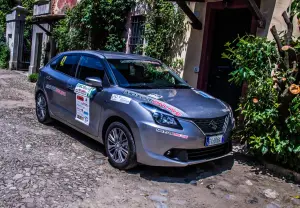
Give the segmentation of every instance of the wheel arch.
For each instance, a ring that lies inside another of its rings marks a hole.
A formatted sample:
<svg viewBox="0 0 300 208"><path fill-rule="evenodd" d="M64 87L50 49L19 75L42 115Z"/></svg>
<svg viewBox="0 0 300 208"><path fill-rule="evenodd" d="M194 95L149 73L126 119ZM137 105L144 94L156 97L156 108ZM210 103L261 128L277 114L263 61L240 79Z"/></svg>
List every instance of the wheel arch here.
<svg viewBox="0 0 300 208"><path fill-rule="evenodd" d="M125 125L129 130L132 136L134 136L131 128L127 121L122 118L119 116L114 115L109 117L108 117L104 123L103 126L101 134L102 138L102 141L104 145L105 143L105 135L108 128L110 124L112 124L114 122L119 122Z"/></svg>

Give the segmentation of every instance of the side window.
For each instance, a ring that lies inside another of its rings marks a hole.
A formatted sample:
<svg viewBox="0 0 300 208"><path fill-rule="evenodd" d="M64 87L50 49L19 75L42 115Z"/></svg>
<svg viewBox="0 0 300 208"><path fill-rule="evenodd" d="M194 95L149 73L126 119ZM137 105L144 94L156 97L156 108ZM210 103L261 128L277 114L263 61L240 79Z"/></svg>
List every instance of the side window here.
<svg viewBox="0 0 300 208"><path fill-rule="evenodd" d="M56 66L56 70L61 72L65 74L70 76L75 77L76 68L79 60L80 58L80 56L74 55L65 55L67 56L63 56L59 59L58 60Z"/></svg>
<svg viewBox="0 0 300 208"><path fill-rule="evenodd" d="M50 63L50 66L52 69L56 69L56 67L58 63L61 59L62 58L58 58L56 59Z"/></svg>
<svg viewBox="0 0 300 208"><path fill-rule="evenodd" d="M100 59L86 56L82 56L81 60L80 61L77 74L77 78L84 81L88 77L97 77L102 79L103 81L105 73L104 68L104 67L102 64Z"/></svg>

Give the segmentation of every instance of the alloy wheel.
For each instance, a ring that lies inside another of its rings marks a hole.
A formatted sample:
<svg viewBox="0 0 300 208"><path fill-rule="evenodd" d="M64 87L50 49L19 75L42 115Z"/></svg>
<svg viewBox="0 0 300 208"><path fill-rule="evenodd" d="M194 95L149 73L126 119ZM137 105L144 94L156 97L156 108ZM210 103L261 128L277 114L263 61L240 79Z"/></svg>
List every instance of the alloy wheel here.
<svg viewBox="0 0 300 208"><path fill-rule="evenodd" d="M46 108L47 106L45 98L42 94L39 94L36 101L37 115L40 120L44 120L45 119L47 114L47 110Z"/></svg>
<svg viewBox="0 0 300 208"><path fill-rule="evenodd" d="M127 137L125 133L122 129L118 128L113 128L110 132L108 136L108 142L107 144L108 152L112 160L117 163L122 163L127 160L128 156L128 141Z"/></svg>

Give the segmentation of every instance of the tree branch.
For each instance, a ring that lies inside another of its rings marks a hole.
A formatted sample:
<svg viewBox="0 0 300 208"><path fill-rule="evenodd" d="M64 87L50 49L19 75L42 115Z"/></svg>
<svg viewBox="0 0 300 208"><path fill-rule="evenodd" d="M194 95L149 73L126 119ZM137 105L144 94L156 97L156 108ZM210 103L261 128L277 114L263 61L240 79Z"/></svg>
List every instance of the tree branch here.
<svg viewBox="0 0 300 208"><path fill-rule="evenodd" d="M278 49L279 53L282 55L283 55L282 46L282 44L279 36L277 32L276 26L274 24L270 30L276 42Z"/></svg>
<svg viewBox="0 0 300 208"><path fill-rule="evenodd" d="M287 25L288 28L286 36L287 37L286 44L286 45L290 45L292 41L293 27L293 25L288 16L288 15L286 11L282 14L284 20Z"/></svg>

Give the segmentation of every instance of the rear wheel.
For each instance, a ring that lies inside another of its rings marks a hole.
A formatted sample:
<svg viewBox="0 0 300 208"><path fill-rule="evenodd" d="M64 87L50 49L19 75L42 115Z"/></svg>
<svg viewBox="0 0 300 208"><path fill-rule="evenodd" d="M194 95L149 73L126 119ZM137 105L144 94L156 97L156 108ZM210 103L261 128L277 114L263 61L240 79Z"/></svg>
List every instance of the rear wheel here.
<svg viewBox="0 0 300 208"><path fill-rule="evenodd" d="M41 92L39 92L36 97L36 114L37 118L40 123L46 124L52 121L49 114L47 101L44 94Z"/></svg>
<svg viewBox="0 0 300 208"><path fill-rule="evenodd" d="M106 153L107 153L110 164L114 167L122 170L126 170L134 167L137 165L136 158L136 150L134 140L128 128L123 124L119 122L113 122L108 128L106 132L105 139L105 145Z"/></svg>

